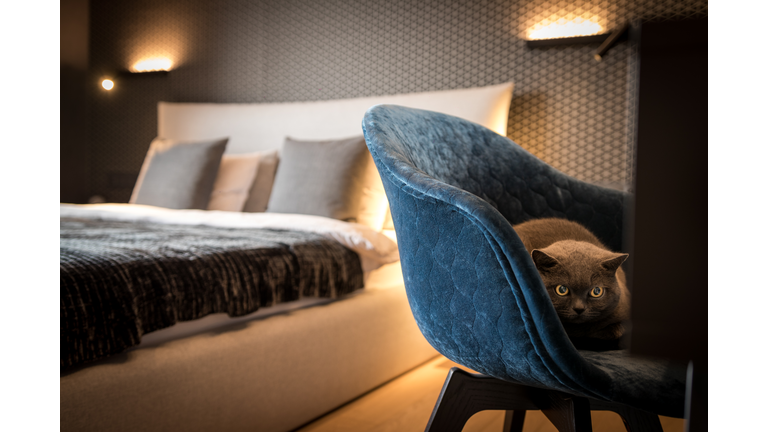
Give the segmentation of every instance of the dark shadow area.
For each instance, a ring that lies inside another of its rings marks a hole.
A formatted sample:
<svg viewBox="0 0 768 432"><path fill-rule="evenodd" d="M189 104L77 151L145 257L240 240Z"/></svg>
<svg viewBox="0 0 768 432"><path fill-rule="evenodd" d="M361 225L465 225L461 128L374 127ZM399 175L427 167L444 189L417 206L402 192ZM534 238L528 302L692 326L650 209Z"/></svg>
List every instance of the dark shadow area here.
<svg viewBox="0 0 768 432"><path fill-rule="evenodd" d="M86 87L87 81L87 72L74 67L62 64L60 68L60 202L77 203L86 203L90 194L89 184L90 164L90 153L88 143L88 108Z"/></svg>

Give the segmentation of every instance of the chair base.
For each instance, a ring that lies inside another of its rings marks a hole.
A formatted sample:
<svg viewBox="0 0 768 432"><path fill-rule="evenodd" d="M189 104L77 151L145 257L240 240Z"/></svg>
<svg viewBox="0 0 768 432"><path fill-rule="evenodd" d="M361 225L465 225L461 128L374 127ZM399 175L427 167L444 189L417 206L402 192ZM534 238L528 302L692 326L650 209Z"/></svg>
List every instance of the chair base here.
<svg viewBox="0 0 768 432"><path fill-rule="evenodd" d="M560 432L592 432L590 410L613 411L620 415L629 432L663 432L658 416L649 412L618 403L580 397L557 391L537 388L505 381L480 374L469 373L454 366L449 372L426 429L426 432L460 432L471 416L480 411L487 410L505 410L504 432L522 432L526 410L541 410Z"/></svg>

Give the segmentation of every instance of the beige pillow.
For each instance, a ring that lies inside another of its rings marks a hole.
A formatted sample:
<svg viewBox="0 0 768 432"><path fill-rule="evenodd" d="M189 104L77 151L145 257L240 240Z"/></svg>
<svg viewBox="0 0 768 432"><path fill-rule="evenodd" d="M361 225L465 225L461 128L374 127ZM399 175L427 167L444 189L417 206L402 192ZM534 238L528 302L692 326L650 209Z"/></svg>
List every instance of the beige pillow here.
<svg viewBox="0 0 768 432"><path fill-rule="evenodd" d="M242 210L244 212L265 212L271 195L279 160L277 150L269 152L261 152L257 170L246 201Z"/></svg>
<svg viewBox="0 0 768 432"><path fill-rule="evenodd" d="M385 230L394 230L394 226L389 206L387 206L382 229Z"/></svg>
<svg viewBox="0 0 768 432"><path fill-rule="evenodd" d="M157 138L151 143L129 202L135 204L142 204L177 209L206 209L208 204L228 138L194 142Z"/></svg>
<svg viewBox="0 0 768 432"><path fill-rule="evenodd" d="M387 204L382 183L363 136L345 139L321 141L302 141L286 138L282 151L273 189L267 208L267 212L307 214L321 216L368 225L378 231L382 228Z"/></svg>
<svg viewBox="0 0 768 432"><path fill-rule="evenodd" d="M384 227L389 207L382 181L374 162L369 152L369 166L367 172L367 178L363 185L362 197L358 214L357 222L370 227L377 231L381 231Z"/></svg>
<svg viewBox="0 0 768 432"><path fill-rule="evenodd" d="M208 210L215 210L239 212L243 210L245 203L249 196L249 192L254 182L261 157L261 153L249 153L251 154L226 155L222 157L218 173L208 205Z"/></svg>

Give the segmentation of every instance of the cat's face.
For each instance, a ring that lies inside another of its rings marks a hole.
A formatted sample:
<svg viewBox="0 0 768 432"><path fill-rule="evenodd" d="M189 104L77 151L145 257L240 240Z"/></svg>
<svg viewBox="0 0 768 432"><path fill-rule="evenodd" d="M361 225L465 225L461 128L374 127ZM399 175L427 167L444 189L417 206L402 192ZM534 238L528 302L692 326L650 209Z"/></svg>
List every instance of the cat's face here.
<svg viewBox="0 0 768 432"><path fill-rule="evenodd" d="M610 315L619 304L622 292L615 274L628 255L611 252L586 242L567 240L554 243L546 248L532 251L532 257L554 306L562 322L570 324L581 324L597 321Z"/></svg>

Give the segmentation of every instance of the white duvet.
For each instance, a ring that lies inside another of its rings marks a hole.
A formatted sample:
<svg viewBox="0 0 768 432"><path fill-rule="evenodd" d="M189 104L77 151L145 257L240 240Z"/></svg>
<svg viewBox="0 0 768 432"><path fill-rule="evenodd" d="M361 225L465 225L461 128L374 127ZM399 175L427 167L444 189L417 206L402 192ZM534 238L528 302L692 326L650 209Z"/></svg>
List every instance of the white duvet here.
<svg viewBox="0 0 768 432"><path fill-rule="evenodd" d="M130 204L90 204L86 205L68 204L60 204L60 217L70 217L126 221L139 221L165 224L200 225L233 228L265 228L295 230L315 233L336 241L356 252L360 257L363 272L368 272L399 260L397 244L387 236L364 225L317 216L294 214L266 213L252 213L198 210L176 210L144 205Z"/></svg>

